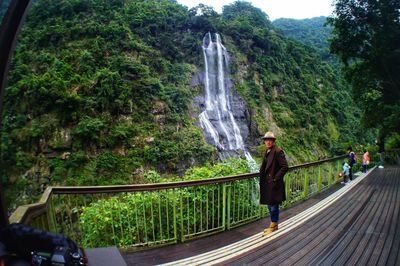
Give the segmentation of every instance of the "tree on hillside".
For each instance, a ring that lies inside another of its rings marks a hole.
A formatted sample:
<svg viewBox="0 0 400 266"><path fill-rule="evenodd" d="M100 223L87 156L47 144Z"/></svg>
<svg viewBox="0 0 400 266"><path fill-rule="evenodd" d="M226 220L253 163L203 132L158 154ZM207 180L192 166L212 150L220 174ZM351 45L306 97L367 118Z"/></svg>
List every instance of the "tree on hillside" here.
<svg viewBox="0 0 400 266"><path fill-rule="evenodd" d="M400 0L369 0L365 1L355 0L336 0L334 16L329 19L329 24L334 27L331 45L331 51L339 55L344 64L344 69L347 79L352 85L354 98L361 104L364 111L363 122L368 127L380 127L382 135L400 131L400 14Z"/></svg>
<svg viewBox="0 0 400 266"><path fill-rule="evenodd" d="M329 51L329 41L328 41L331 36L332 31L332 27L326 25L326 17L321 16L308 19L301 19L281 18L273 21L273 25L282 31L285 36L292 38L306 45L314 48L320 53L323 60L332 60L332 55Z"/></svg>

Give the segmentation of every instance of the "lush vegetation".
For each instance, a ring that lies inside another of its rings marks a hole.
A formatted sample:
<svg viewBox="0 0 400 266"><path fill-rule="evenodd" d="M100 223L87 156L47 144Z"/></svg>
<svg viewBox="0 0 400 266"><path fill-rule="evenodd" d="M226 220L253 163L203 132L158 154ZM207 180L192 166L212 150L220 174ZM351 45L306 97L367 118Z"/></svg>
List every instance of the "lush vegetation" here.
<svg viewBox="0 0 400 266"><path fill-rule="evenodd" d="M191 77L202 68L201 42L205 32L218 32L222 35L224 44L232 55L232 76L235 82L235 88L245 100L251 112L251 139L246 141L253 144L252 151L255 156L260 156L263 149L259 144L259 136L271 129L279 136L279 145L284 148L291 163L308 161L343 152L348 144L368 140L359 124L361 112L351 99L350 91L338 74L327 62L321 62L319 54L314 49L287 38L272 26L265 13L246 2L236 2L223 8L222 14L216 13L212 8L202 5L190 10L174 1L165 0L151 1L90 0L86 1L69 0L61 1L39 0L34 2L17 43L6 90L1 137L1 155L0 174L7 191L7 200L17 205L31 200L32 195L37 195L49 184L82 185L118 184L145 182L144 174L149 171L156 171L167 178L177 174L182 175L188 167L199 166L199 176L206 177L208 167L200 168L207 162L213 164L216 159L216 149L205 142L200 128L196 126L198 110L192 110L191 100L202 92L202 86L190 86Z"/></svg>
<svg viewBox="0 0 400 266"><path fill-rule="evenodd" d="M398 139L398 133L400 129L400 31L400 2L391 0L380 1L376 0L366 1L344 0L337 0L335 7L335 16L329 19L329 23L334 27L331 48L332 52L336 53L344 63L344 71L347 79L352 86L354 97L363 108L363 121L365 126L380 129L382 136L393 135L393 140Z"/></svg>
<svg viewBox="0 0 400 266"><path fill-rule="evenodd" d="M332 55L329 50L329 39L332 35L332 27L328 25L325 25L327 21L326 17L320 16L322 17L318 17L307 19L300 19L281 18L273 21L273 25L281 30L284 35L288 37L292 38L306 45L314 48L320 53L323 60L331 59Z"/></svg>
<svg viewBox="0 0 400 266"><path fill-rule="evenodd" d="M197 187L188 187L180 189L138 193L121 193L121 195L102 199L94 202L83 208L79 221L79 226L82 238L81 243L86 247L94 247L115 245L120 246L128 246L141 243L162 243L174 237L174 220L184 225L184 232L179 225L177 229L179 235L184 235L200 233L207 228L213 230L222 227L222 200L223 196L221 186L217 185L208 185ZM201 179L246 173L250 171L245 160L235 159L231 159L213 166L209 165L202 168L192 168L181 178L175 178L173 181ZM253 212L259 213L257 199L251 200L243 196L249 189L246 182L236 182L231 185L235 187L235 192L238 199L236 201L241 208L254 208ZM154 171L149 171L144 175L146 182L157 183L167 181ZM175 214L181 218L174 218L174 208L177 209ZM235 213L239 211L238 206Z"/></svg>
<svg viewBox="0 0 400 266"><path fill-rule="evenodd" d="M75 225L77 234L75 239L79 239L84 247L95 247L115 245L122 247L163 244L173 241L174 237L179 240L208 234L217 231L226 230L235 225L264 216L267 212L266 206L261 206L258 202L259 195L258 178L251 178L225 183L156 191L125 193L110 197L103 196L84 207ZM313 166L288 173L285 177L287 179L286 186L287 199L283 206L285 208L314 194L334 184L337 179L337 171L338 160L321 165ZM203 178L206 172L208 177L216 177L222 175L233 175L250 171L245 161L236 159L232 159L227 162L218 164L201 169L192 169L182 179L189 180ZM149 181L154 181L155 173L151 173ZM72 219L65 219L67 224Z"/></svg>

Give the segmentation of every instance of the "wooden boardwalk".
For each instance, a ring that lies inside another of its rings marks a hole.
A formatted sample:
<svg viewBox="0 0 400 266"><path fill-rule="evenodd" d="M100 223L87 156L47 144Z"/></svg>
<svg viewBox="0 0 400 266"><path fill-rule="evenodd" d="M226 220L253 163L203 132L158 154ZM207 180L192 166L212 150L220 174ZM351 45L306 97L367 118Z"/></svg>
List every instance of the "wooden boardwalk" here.
<svg viewBox="0 0 400 266"><path fill-rule="evenodd" d="M331 201L330 196L326 193L287 210L282 213L282 226L270 240L254 235L261 231L266 224L266 219L233 230L190 242L168 247L128 254L123 254L128 265L150 265L166 263L185 265L191 264L250 265L385 265L400 265L400 230L399 219L400 197L400 167L387 167L383 169L376 169L362 180L355 180L353 186L335 191L342 196L336 197L331 205L325 208L321 208L314 217L311 211L308 218L306 213L296 220L296 215L311 206L317 206L320 200ZM193 259L180 260L197 255ZM231 247L222 248L230 243ZM206 255L198 255L207 251ZM213 254L220 252L218 256ZM341 188L337 186L333 189Z"/></svg>

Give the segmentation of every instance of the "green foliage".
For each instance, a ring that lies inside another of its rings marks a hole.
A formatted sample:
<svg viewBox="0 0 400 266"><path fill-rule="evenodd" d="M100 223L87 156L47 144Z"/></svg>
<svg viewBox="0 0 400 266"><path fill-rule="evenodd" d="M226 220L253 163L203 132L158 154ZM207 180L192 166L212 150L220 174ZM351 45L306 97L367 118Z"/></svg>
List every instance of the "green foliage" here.
<svg viewBox="0 0 400 266"><path fill-rule="evenodd" d="M111 146L128 144L130 138L138 133L136 128L131 125L131 124L122 122L115 125L111 128L110 128L108 133L106 142Z"/></svg>
<svg viewBox="0 0 400 266"><path fill-rule="evenodd" d="M326 25L326 17L314 17L316 18L297 20L299 19L281 18L273 21L273 25L281 30L285 36L292 38L308 46L315 48L319 53L324 60L331 59L332 56L329 51L329 44L328 40L331 36L332 30L332 26Z"/></svg>
<svg viewBox="0 0 400 266"><path fill-rule="evenodd" d="M237 1L224 7L222 14L216 13L212 8L202 5L189 10L175 1L163 0L138 1L72 0L59 1L39 0L34 2L18 39L5 93L1 147L0 172L7 188L11 186L10 177L20 179L22 175L41 164L40 171L50 176L50 184L89 185L127 184L141 181L143 171L149 175L148 171L157 170L163 176L144 177L153 181L161 180L172 173L182 175L188 168L207 165L202 171L190 173L185 178L220 176L246 171L245 166L222 165L211 171L206 163L215 163L217 150L205 142L200 128L196 127L196 110L192 110L191 101L203 88L189 86L191 79L203 65L201 42L205 33L219 31L231 56L231 72L235 85L234 89L246 100L251 116L251 142L270 128L280 131L280 144L295 162L304 162L335 153L342 153L340 144L368 140L363 137L359 123L361 113L358 108L353 108L349 93L338 72L328 64L321 61L319 56L313 49L286 38L272 26L267 15L247 2ZM380 93L371 93L368 97L374 101L380 98Z"/></svg>
<svg viewBox="0 0 400 266"><path fill-rule="evenodd" d="M396 132L397 133L394 133L389 136L388 137L385 144L385 148L386 150L397 149L400 147L400 133Z"/></svg>
<svg viewBox="0 0 400 266"><path fill-rule="evenodd" d="M73 132L74 136L76 136L77 140L79 140L81 144L85 143L87 141L91 142L98 143L100 139L100 135L101 131L105 128L105 123L102 119L98 118L93 118L86 116L84 117L83 117L75 128Z"/></svg>
<svg viewBox="0 0 400 266"><path fill-rule="evenodd" d="M83 240L82 242L85 247L91 247L108 246L112 244L120 246L128 246L139 242L147 242L153 239L163 239L166 234L173 235L173 231L169 232L162 228L160 223L155 223L155 220L149 217L173 217L172 208L166 209L166 205L173 200L172 194L164 193L145 193L144 195L136 194L129 194L119 197L112 197L109 199L100 200L85 208L80 216L80 226L83 233ZM120 230L124 230L124 237L119 234ZM153 208L153 204L158 206L158 202L163 206Z"/></svg>
<svg viewBox="0 0 400 266"><path fill-rule="evenodd" d="M206 224L219 226L220 220L216 212L222 209L220 198L222 198L221 189L214 185L192 188L188 187L173 193L166 191L147 192L141 193L131 193L99 200L84 207L79 220L82 237L82 242L85 247L91 247L108 246L112 244L119 246L128 246L140 243L162 243L174 237L173 226L173 204L177 204L178 199L182 198L182 221L177 219L185 225L190 232L195 228L200 228ZM224 162L219 163L213 166L209 165L190 169L183 175L183 180L205 179L249 172L246 160L232 158ZM243 182L235 182L232 197L237 197L236 211L233 215L238 212L240 208L248 209L257 205L257 201L247 201L239 197L250 190ZM148 171L143 175L148 183L166 182L156 171ZM211 207L209 208L192 210L193 204ZM189 234L185 231L181 232L179 226L178 235ZM121 230L125 233L120 235ZM180 213L180 209L176 210Z"/></svg>
<svg viewBox="0 0 400 266"><path fill-rule="evenodd" d="M400 70L400 55L399 51L400 37L400 2L391 0L379 1L375 0L371 1L340 0L335 3L335 16L329 19L329 23L334 27L331 50L339 56L345 65L344 69L347 79L352 85L354 97L362 106L364 124L369 127L378 127L383 135L394 132L398 132L400 128L399 115L400 117L400 79L398 74Z"/></svg>
<svg viewBox="0 0 400 266"><path fill-rule="evenodd" d="M211 178L227 176L241 174L250 172L250 170L246 160L234 158L230 158L220 163L218 163L212 166L209 164L205 166L201 167L196 167L188 169L183 177L183 180L193 180Z"/></svg>

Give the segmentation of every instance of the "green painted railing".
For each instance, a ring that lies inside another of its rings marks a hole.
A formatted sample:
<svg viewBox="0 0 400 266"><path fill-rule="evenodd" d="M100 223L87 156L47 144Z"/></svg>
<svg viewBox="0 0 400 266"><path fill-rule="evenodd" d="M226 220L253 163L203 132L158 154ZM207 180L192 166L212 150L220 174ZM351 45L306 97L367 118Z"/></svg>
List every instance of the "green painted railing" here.
<svg viewBox="0 0 400 266"><path fill-rule="evenodd" d="M67 235L85 247L95 247L115 245L119 247L130 248L136 248L174 243L223 231L266 216L267 207L259 205L259 194L258 173L200 180L154 184L86 187L48 187L38 203L22 206L17 209L10 218L10 222L19 222L35 227ZM291 167L285 177L287 200L283 205L284 209L297 201L303 200L331 186L339 181L338 176L344 156L333 158Z"/></svg>

